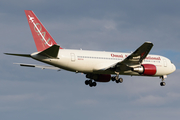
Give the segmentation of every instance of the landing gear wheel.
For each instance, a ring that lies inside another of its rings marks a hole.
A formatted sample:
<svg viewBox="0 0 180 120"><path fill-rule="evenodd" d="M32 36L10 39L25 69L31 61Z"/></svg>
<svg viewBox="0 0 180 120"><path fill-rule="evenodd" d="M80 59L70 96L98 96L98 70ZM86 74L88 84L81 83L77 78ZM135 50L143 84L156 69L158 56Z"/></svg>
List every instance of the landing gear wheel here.
<svg viewBox="0 0 180 120"><path fill-rule="evenodd" d="M165 86L167 84L165 82L161 82L160 84L161 86Z"/></svg>
<svg viewBox="0 0 180 120"><path fill-rule="evenodd" d="M97 84L98 83L94 82L91 84L95 87Z"/></svg>
<svg viewBox="0 0 180 120"><path fill-rule="evenodd" d="M116 79L116 83L119 83L121 81L117 80Z"/></svg>
<svg viewBox="0 0 180 120"><path fill-rule="evenodd" d="M119 78L119 82L122 83L123 82L123 78Z"/></svg>
<svg viewBox="0 0 180 120"><path fill-rule="evenodd" d="M91 81L93 80L86 80L85 83L87 85L91 85L91 87L93 83L94 83L95 86L95 83L93 82Z"/></svg>
<svg viewBox="0 0 180 120"><path fill-rule="evenodd" d="M116 83L122 83L123 81L122 77L121 79L120 77L117 81L116 79Z"/></svg>
<svg viewBox="0 0 180 120"><path fill-rule="evenodd" d="M115 76L111 77L112 82L113 81L117 80L116 79Z"/></svg>
<svg viewBox="0 0 180 120"><path fill-rule="evenodd" d="M89 84L90 87L94 87L98 84L95 82L91 82L93 83Z"/></svg>
<svg viewBox="0 0 180 120"><path fill-rule="evenodd" d="M89 85L92 84L92 80L89 80Z"/></svg>
<svg viewBox="0 0 180 120"><path fill-rule="evenodd" d="M87 86L89 84L89 80L86 80L85 83Z"/></svg>
<svg viewBox="0 0 180 120"><path fill-rule="evenodd" d="M91 84L88 85L91 87L93 87L93 85Z"/></svg>
<svg viewBox="0 0 180 120"><path fill-rule="evenodd" d="M94 88L97 84L98 83L91 81L93 80L87 80L86 79L85 84L91 86L89 87L93 87L94 85Z"/></svg>

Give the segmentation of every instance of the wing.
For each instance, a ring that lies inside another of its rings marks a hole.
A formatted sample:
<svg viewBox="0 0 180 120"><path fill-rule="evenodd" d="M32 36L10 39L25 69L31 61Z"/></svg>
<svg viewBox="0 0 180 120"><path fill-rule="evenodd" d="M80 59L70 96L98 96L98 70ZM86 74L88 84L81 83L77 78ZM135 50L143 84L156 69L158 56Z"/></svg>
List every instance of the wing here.
<svg viewBox="0 0 180 120"><path fill-rule="evenodd" d="M125 71L130 70L134 67L136 66L140 66L142 62L146 57L150 51L153 46L154 45L150 42L146 42L143 44L131 54L122 61L114 64L110 66L103 69L104 70L110 70L121 71Z"/></svg>
<svg viewBox="0 0 180 120"><path fill-rule="evenodd" d="M150 51L153 46L154 45L150 42L146 42L143 44L134 52L122 61L117 64L124 64L128 66L132 66L141 64L142 62L146 57Z"/></svg>
<svg viewBox="0 0 180 120"><path fill-rule="evenodd" d="M60 68L52 66L45 66L32 64L19 63L15 63L13 64L17 64L24 67L34 67L44 69L49 69L56 70L60 71Z"/></svg>

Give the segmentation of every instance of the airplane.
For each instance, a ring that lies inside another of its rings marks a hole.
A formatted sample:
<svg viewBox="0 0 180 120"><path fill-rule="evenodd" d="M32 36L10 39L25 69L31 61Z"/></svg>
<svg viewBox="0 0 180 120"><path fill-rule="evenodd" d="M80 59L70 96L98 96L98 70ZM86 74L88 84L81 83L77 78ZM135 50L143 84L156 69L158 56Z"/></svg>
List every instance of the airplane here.
<svg viewBox="0 0 180 120"><path fill-rule="evenodd" d="M134 52L130 53L116 52L95 51L83 50L68 49L64 49L57 44L40 21L36 16L33 11L29 10L25 10L25 12L35 44L38 51L31 54L24 54L4 53L4 54L31 58L44 63L49 64L48 66L36 65L35 64L17 63L21 66L30 67L35 67L45 69L52 69L59 70L63 69L69 71L77 73L84 73L87 79L84 84L94 87L98 84L95 82L105 82L116 81L116 83L122 83L124 78L120 78L119 75L141 76L158 77L161 79L160 85L165 87L166 83L164 81L167 76L175 71L176 69L175 65L167 58L159 55L150 55L149 53L152 47L153 47L153 43L149 42L145 42L138 48Z"/></svg>

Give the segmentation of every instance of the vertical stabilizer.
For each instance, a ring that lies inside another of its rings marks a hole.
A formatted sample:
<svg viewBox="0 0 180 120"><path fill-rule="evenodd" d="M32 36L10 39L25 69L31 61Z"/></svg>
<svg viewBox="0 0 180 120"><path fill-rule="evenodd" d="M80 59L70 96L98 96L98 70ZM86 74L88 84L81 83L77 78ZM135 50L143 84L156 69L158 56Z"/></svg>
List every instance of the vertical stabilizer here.
<svg viewBox="0 0 180 120"><path fill-rule="evenodd" d="M25 13L30 27L32 34L33 37L38 51L42 51L54 45L55 44L57 44L48 32L43 25L36 16L33 12L34 11L29 10L25 10Z"/></svg>

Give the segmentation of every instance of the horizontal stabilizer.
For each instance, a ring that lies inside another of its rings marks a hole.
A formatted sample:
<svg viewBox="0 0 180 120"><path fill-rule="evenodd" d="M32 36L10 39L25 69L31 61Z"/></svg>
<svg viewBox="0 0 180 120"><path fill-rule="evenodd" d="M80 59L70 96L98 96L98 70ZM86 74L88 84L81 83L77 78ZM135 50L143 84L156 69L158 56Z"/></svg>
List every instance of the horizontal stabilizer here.
<svg viewBox="0 0 180 120"><path fill-rule="evenodd" d="M19 63L15 63L13 64L17 64L24 67L34 67L44 69L49 69L56 70L60 71L60 68L52 66L45 66L32 64Z"/></svg>
<svg viewBox="0 0 180 120"><path fill-rule="evenodd" d="M3 54L16 56L27 57L31 57L31 55L29 54L19 54L9 53L5 53Z"/></svg>
<svg viewBox="0 0 180 120"><path fill-rule="evenodd" d="M41 55L46 56L52 58L59 58L57 57L58 55L58 54L60 46L58 45L52 45L54 46L50 47L43 51L38 54Z"/></svg>

